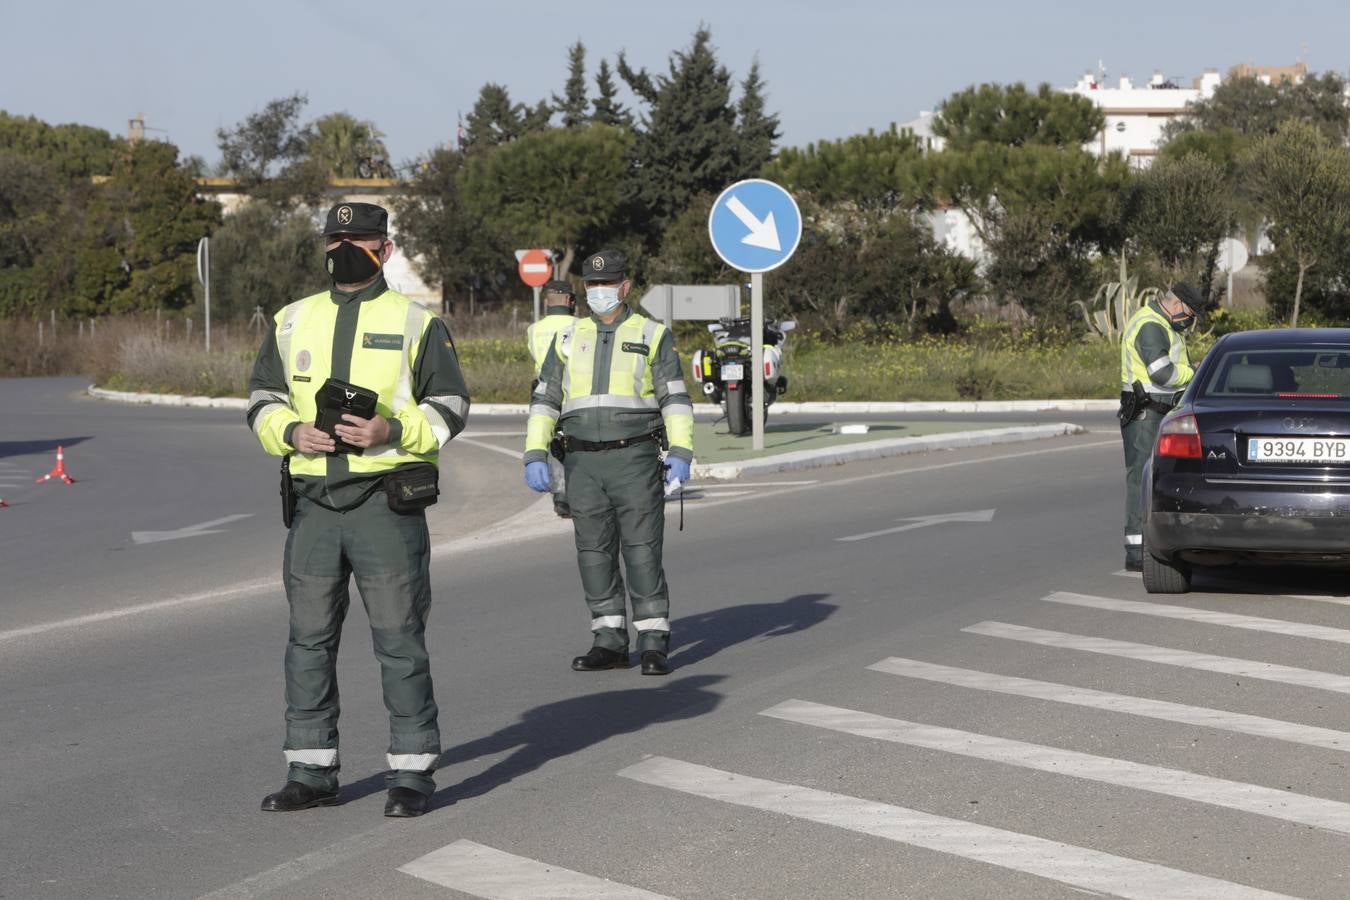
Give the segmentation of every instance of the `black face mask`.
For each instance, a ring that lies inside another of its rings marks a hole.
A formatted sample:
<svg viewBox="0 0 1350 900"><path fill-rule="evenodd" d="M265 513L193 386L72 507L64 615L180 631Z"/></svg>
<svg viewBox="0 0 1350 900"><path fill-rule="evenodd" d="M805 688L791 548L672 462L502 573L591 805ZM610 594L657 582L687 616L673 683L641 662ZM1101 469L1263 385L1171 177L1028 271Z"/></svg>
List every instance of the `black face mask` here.
<svg viewBox="0 0 1350 900"><path fill-rule="evenodd" d="M1169 316L1169 320L1174 330L1178 332L1183 332L1192 327L1196 320L1195 314L1191 313L1185 313L1175 316Z"/></svg>
<svg viewBox="0 0 1350 900"><path fill-rule="evenodd" d="M359 284L368 281L378 273L382 264L376 252L356 245L348 241L343 241L339 246L326 252L326 263L328 272L336 284Z"/></svg>

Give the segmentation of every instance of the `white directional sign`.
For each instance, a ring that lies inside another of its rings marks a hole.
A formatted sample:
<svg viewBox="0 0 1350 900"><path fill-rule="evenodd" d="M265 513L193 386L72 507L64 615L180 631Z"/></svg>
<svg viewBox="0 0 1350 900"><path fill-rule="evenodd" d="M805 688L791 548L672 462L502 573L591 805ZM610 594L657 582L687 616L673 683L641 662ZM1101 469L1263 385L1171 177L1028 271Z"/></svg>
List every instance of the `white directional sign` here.
<svg viewBox="0 0 1350 900"><path fill-rule="evenodd" d="M794 252L800 240L802 229L801 213L791 194L775 183L760 179L750 179L735 183L724 190L713 205L708 220L709 235L715 251L731 267L747 273L762 273L782 265Z"/></svg>
<svg viewBox="0 0 1350 900"><path fill-rule="evenodd" d="M876 531L836 538L836 541L845 542L859 541L881 536L953 522L969 522L986 523L992 521L996 510L992 509L915 517L908 517L901 520L909 522L907 524Z"/></svg>

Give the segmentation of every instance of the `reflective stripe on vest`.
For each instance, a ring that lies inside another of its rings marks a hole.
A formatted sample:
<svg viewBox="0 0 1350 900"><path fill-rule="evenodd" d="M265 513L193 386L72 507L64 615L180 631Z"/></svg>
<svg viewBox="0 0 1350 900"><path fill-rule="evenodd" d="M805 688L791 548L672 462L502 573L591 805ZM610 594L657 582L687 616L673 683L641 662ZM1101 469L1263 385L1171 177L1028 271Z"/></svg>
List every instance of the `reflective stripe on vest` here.
<svg viewBox="0 0 1350 900"><path fill-rule="evenodd" d="M666 326L637 314L631 314L614 330L606 392L593 393L595 359L599 341L599 332L596 322L590 318L578 320L559 334L557 345L563 364L562 391L563 395L562 414L584 408L644 409L659 412L660 406L654 392L651 367ZM646 346L646 354L623 349L625 344Z"/></svg>
<svg viewBox="0 0 1350 900"><path fill-rule="evenodd" d="M413 402L412 367L433 314L397 292L387 291L379 296L360 303L348 378L350 382L378 393L376 412L390 419ZM315 392L331 374L333 339L339 308L326 291L292 303L277 315L277 341L293 406L303 422L313 422L316 416ZM347 455L348 469L354 473L384 472L398 465L415 461L436 462L437 454L418 455L397 447L386 447L380 450ZM291 458L292 475L326 476L327 456L294 453ZM425 404L420 406L438 437L450 427L433 408Z"/></svg>
<svg viewBox="0 0 1350 900"><path fill-rule="evenodd" d="M1169 363L1175 368L1182 366L1189 367L1189 359L1184 337L1173 329L1170 321L1151 306L1145 306L1129 321L1121 342L1121 382L1123 391L1130 391L1135 380L1141 382L1146 392L1156 397L1171 398L1181 386L1163 386L1155 384L1151 378L1152 374ZM1169 339L1169 350L1167 358L1157 360L1151 365L1144 363L1136 348L1136 339L1141 328L1150 322L1160 325Z"/></svg>

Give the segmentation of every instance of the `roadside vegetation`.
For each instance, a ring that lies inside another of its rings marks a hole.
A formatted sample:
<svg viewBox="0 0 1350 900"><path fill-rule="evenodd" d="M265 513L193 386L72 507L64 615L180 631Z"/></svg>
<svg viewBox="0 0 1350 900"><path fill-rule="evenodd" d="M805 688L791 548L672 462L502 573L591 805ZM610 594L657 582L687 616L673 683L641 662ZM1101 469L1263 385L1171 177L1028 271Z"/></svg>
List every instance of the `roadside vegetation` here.
<svg viewBox="0 0 1350 900"><path fill-rule="evenodd" d="M710 248L705 221L716 193L744 177L770 177L792 190L803 211L803 234L795 255L766 279L766 313L799 321L786 361L792 399L972 399L1115 395L1115 348L1124 315L1176 279L1194 282L1209 301L1211 326L1336 323L1350 319L1350 119L1345 80L1333 72L1275 85L1235 76L1170 124L1158 157L1144 170L1117 154L1094 155L1106 121L1084 96L1019 83L974 85L940 102L931 122L935 143L892 127L801 147L783 147L767 79L756 62L737 74L719 61L711 32L702 28L652 69L619 53L595 61L581 41L569 48L558 90L529 103L512 97L507 86L487 82L462 123L446 122L451 142L404 161L391 161L378 125L335 110L307 119L305 95L276 98L217 134L221 160L213 169L164 141L122 139L95 127L0 114L0 375L82 373L108 387L220 395L241 393L257 337L243 324L311 291L323 263L315 226L327 204L349 194L385 191L400 242L428 284L438 284L477 399L521 401L530 379L522 334L531 299L515 272L514 248L548 247L563 275L576 279L584 255L607 244L628 251L637 298L654 284L738 284L745 276L726 267ZM1274 249L1253 261L1260 312L1235 314L1217 263L1219 242L1231 236ZM198 241L211 237L213 354L205 356L187 323L204 319L194 265ZM935 236L934 220L958 211L984 248L976 261ZM247 199L227 214L199 181L209 174ZM686 357L708 337L690 324L679 331Z"/></svg>
<svg viewBox="0 0 1350 900"><path fill-rule="evenodd" d="M1072 332L1044 333L986 322L957 335L906 338L867 330L841 336L807 330L793 333L787 347L785 369L791 382L786 401L903 401L1112 398L1118 394L1119 349L1108 341L1087 339ZM100 386L118 390L210 396L247 396L247 381L261 337L254 331L236 324L216 325L209 354L204 351L201 333L187 334L184 322L155 321L152 316L105 319L95 329L58 334L58 340L30 341L0 342L0 376L81 375ZM527 403L533 371L521 322L512 323L509 316L487 315L470 322L448 319L475 402ZM1191 340L1192 357L1198 360L1218 333L1271 325L1264 311L1211 314L1204 332ZM706 332L684 324L676 330L688 384L695 386L689 364L693 349L711 347ZM0 320L0 334L33 328L32 323ZM694 386L694 402L705 401Z"/></svg>

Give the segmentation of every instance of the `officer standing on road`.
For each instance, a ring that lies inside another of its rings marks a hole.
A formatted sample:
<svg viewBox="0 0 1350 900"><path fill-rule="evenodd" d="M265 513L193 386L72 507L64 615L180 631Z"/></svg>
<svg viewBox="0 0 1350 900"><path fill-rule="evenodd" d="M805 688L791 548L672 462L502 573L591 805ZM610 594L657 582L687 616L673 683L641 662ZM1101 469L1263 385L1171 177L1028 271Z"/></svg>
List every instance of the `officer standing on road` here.
<svg viewBox="0 0 1350 900"><path fill-rule="evenodd" d="M572 512L581 580L591 618L593 648L572 661L573 670L590 671L627 667L629 636L626 595L630 598L643 675L668 675L669 593L662 565L664 506L660 445L668 443L665 482L688 482L693 454L693 411L670 331L664 326L630 310L623 302L631 289L622 252L605 249L584 261L583 277L590 314L559 333L545 357L531 403L524 460L526 485L539 492L549 491L548 447L557 427L564 435L567 498ZM628 588L618 568L622 555Z"/></svg>
<svg viewBox="0 0 1350 900"><path fill-rule="evenodd" d="M534 364L536 378L555 336L574 322L576 307L575 291L570 282L563 280L551 280L544 287L545 310L543 318L527 327L527 341Z"/></svg>
<svg viewBox="0 0 1350 900"><path fill-rule="evenodd" d="M539 371L556 335L574 323L576 307L575 291L570 282L563 280L551 280L544 286L545 304L545 316L527 328L527 342L535 367L535 380L531 390L538 384ZM562 518L571 518L565 494L563 465L558 456L558 435L555 440L551 446L549 464L553 486L553 502L555 513Z"/></svg>
<svg viewBox="0 0 1350 900"><path fill-rule="evenodd" d="M283 577L291 615L285 663L287 783L261 802L264 811L292 811L336 803L339 771L337 651L353 573L368 615L390 721L386 816L407 817L424 814L435 785L431 777L442 747L424 634L430 602L429 541L424 508L406 509L409 494L388 489L399 480L405 489L421 480L416 494L423 503L435 501L435 467L440 449L465 426L470 402L449 331L431 312L388 287L382 269L394 250L387 236L387 211L371 203L342 203L330 209L323 233L332 288L290 304L277 313L253 367L247 420L266 452L287 458L297 498L285 548ZM316 389L330 377L379 394L373 419L344 414L332 433L316 428ZM334 436L359 449L340 453Z"/></svg>
<svg viewBox="0 0 1350 900"><path fill-rule="evenodd" d="M1194 323L1197 312L1203 305L1199 292L1187 282L1176 282L1164 296L1151 300L1128 320L1121 338L1121 403L1119 413L1126 468L1125 569L1132 571L1142 570L1143 554L1141 526L1142 514L1141 479L1144 466L1152 454L1162 419L1173 407L1181 392L1194 376L1183 334Z"/></svg>

